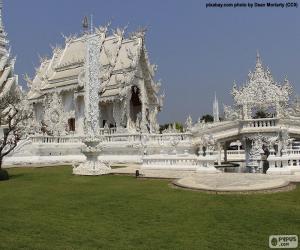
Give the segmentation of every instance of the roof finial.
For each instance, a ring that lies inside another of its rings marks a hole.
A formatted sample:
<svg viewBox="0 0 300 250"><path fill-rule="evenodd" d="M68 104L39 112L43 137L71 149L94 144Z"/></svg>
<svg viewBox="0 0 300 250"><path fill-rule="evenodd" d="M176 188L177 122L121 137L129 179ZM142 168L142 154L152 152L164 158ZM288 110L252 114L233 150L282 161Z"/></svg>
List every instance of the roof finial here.
<svg viewBox="0 0 300 250"><path fill-rule="evenodd" d="M259 51L258 49L256 55L257 59L261 58L260 57Z"/></svg>
<svg viewBox="0 0 300 250"><path fill-rule="evenodd" d="M91 26L90 24L91 28L90 26L91 30L91 35L94 31L94 27L93 20L93 14L91 14Z"/></svg>
<svg viewBox="0 0 300 250"><path fill-rule="evenodd" d="M82 22L82 25L84 33L88 33L89 25L88 17L86 16L85 16Z"/></svg>
<svg viewBox="0 0 300 250"><path fill-rule="evenodd" d="M258 50L257 49L256 62L256 68L261 68L262 66L261 58Z"/></svg>

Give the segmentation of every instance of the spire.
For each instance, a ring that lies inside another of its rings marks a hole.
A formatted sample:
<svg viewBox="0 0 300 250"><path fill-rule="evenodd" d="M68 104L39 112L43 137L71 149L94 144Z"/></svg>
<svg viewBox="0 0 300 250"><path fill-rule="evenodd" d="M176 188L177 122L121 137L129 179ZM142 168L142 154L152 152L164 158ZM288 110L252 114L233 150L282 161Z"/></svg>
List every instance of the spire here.
<svg viewBox="0 0 300 250"><path fill-rule="evenodd" d="M91 24L90 25L91 32L90 30L91 34L94 32L94 27L93 18L93 14L91 14L90 18L91 22L90 20ZM0 1L1 1L2 0L0 0Z"/></svg>
<svg viewBox="0 0 300 250"><path fill-rule="evenodd" d="M82 23L83 31L86 35L89 31L89 24L88 17L86 16L84 16Z"/></svg>
<svg viewBox="0 0 300 250"><path fill-rule="evenodd" d="M2 33L4 30L2 18L2 14L3 4L3 0L0 0L0 32Z"/></svg>
<svg viewBox="0 0 300 250"><path fill-rule="evenodd" d="M219 105L218 100L216 95L216 91L215 94L213 105L213 112L214 122L218 122L220 121L219 116Z"/></svg>
<svg viewBox="0 0 300 250"><path fill-rule="evenodd" d="M262 64L260 55L258 50L257 49L256 62L256 68L262 68Z"/></svg>
<svg viewBox="0 0 300 250"><path fill-rule="evenodd" d="M4 27L2 17L3 4L3 0L0 0L0 56L3 56L1 55L9 53L9 51L7 49L9 42L7 38L7 35L4 29Z"/></svg>

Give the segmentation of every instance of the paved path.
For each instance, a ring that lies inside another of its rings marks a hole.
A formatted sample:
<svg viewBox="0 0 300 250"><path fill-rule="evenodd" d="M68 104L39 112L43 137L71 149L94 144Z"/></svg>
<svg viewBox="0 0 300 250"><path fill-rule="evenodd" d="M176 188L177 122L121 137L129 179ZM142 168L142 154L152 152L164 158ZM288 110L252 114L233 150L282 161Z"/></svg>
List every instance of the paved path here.
<svg viewBox="0 0 300 250"><path fill-rule="evenodd" d="M270 190L274 190L283 189L288 186L292 182L300 182L300 175L268 175L264 174L242 173L229 173L205 174L195 173L191 171L177 171L165 170L153 171L149 170L145 171L141 171L139 165L130 165L130 166L122 168L113 169L113 173L118 174L134 174L137 169L146 177L153 178L163 178L174 179L173 183L180 187L207 191L226 192L246 192Z"/></svg>

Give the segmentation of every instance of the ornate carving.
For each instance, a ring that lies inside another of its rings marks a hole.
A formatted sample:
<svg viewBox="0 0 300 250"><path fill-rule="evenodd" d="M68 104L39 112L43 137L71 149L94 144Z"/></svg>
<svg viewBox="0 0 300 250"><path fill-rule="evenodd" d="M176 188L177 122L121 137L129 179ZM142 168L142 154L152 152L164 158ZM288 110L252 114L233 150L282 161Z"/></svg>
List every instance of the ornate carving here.
<svg viewBox="0 0 300 250"><path fill-rule="evenodd" d="M99 124L99 95L101 82L99 77L100 75L100 67L99 63L100 53L100 42L98 36L88 36L86 44L86 53L85 74L86 78L85 89L85 132L88 137L93 137L98 134Z"/></svg>
<svg viewBox="0 0 300 250"><path fill-rule="evenodd" d="M262 64L259 54L257 54L256 66L254 72L250 72L248 76L248 81L246 86L244 86L240 89L238 89L235 82L231 93L237 106L247 106L247 111L251 111L252 108L256 108L260 109L265 110L270 107L275 107L278 113L282 115L284 108L288 106L289 97L292 91L292 88L288 81L289 80L285 80L283 85L277 84L274 80L269 69L265 69ZM248 113L244 112L244 117L245 115L247 119Z"/></svg>
<svg viewBox="0 0 300 250"><path fill-rule="evenodd" d="M127 56L130 61L131 61L130 63L130 67L134 69L135 67L136 69L138 56L137 50L136 52L131 51L133 50L129 48L126 48Z"/></svg>
<svg viewBox="0 0 300 250"><path fill-rule="evenodd" d="M225 120L235 120L239 118L239 114L238 113L235 109L230 106L225 105L223 106L224 110L224 116Z"/></svg>
<svg viewBox="0 0 300 250"><path fill-rule="evenodd" d="M299 118L297 117L300 117L300 97L297 95L294 100L291 106L288 110L289 115Z"/></svg>
<svg viewBox="0 0 300 250"><path fill-rule="evenodd" d="M192 128L193 124L191 115L190 114L187 118L186 122L185 123L187 130L190 130Z"/></svg>
<svg viewBox="0 0 300 250"><path fill-rule="evenodd" d="M52 134L53 135L63 135L67 134L68 130L68 119L71 118L75 117L75 111L69 112L65 112L61 97L60 97L58 93L53 93L51 96L49 95L46 100L46 104L44 105L45 109L45 115L44 122L47 128L48 133Z"/></svg>

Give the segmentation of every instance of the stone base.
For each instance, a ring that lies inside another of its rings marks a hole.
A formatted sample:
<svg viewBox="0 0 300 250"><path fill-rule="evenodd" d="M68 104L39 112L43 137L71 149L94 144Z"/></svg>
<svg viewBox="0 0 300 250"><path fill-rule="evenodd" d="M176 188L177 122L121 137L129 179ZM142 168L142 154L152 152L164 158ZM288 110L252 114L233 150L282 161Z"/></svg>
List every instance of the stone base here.
<svg viewBox="0 0 300 250"><path fill-rule="evenodd" d="M196 172L202 174L215 174L220 173L222 172L214 167L198 167L197 169L196 167Z"/></svg>
<svg viewBox="0 0 300 250"><path fill-rule="evenodd" d="M159 170L182 171L194 171L196 170L196 166L190 165L158 165L152 164L150 165L144 164L141 166L141 170Z"/></svg>
<svg viewBox="0 0 300 250"><path fill-rule="evenodd" d="M293 174L300 173L300 166L289 166L288 169L290 169L292 173Z"/></svg>
<svg viewBox="0 0 300 250"><path fill-rule="evenodd" d="M283 167L285 168L269 168L266 173L268 174L277 175L291 175L293 174L292 170L288 167Z"/></svg>
<svg viewBox="0 0 300 250"><path fill-rule="evenodd" d="M74 165L73 172L74 176L75 175L96 176L110 174L111 172L111 168L107 165L100 161L87 161L83 163L82 163L79 165Z"/></svg>
<svg viewBox="0 0 300 250"><path fill-rule="evenodd" d="M63 155L59 156L11 156L4 158L3 164L5 168L12 167L37 166L42 166L63 165L71 165L78 164L85 161L86 157L83 155Z"/></svg>

